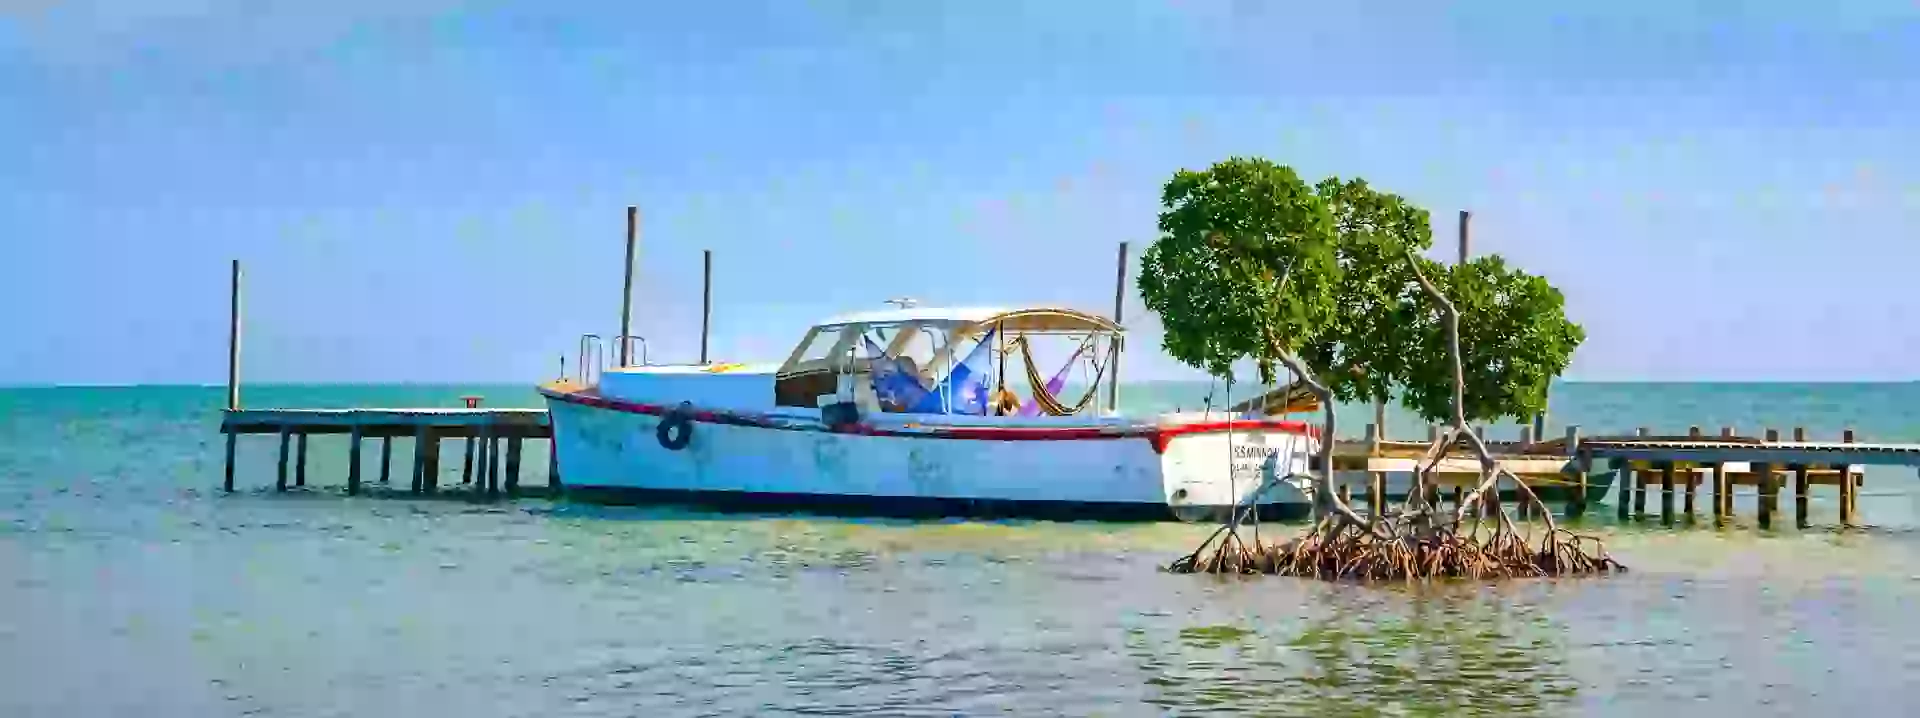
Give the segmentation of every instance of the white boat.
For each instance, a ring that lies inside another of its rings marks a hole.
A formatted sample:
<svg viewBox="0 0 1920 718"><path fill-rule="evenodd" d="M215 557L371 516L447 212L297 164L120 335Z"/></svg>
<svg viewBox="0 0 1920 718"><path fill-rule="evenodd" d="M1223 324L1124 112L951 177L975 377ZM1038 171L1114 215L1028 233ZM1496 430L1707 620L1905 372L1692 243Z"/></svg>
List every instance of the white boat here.
<svg viewBox="0 0 1920 718"><path fill-rule="evenodd" d="M569 494L604 501L689 503L720 507L898 516L1018 517L1113 520L1216 520L1232 506L1258 505L1263 518L1305 513L1304 476L1318 430L1305 422L1209 412L1130 417L1118 412L1117 362L1125 332L1106 318L1066 309L947 309L911 307L832 317L812 327L782 364L623 365L598 371L587 339L575 375L540 387L549 406L560 474ZM1062 340L1076 348L1066 366L1043 382L1034 362L1033 341ZM1074 367L1093 376L1074 406L1057 397ZM1027 397L988 408L1004 389L1017 395L1023 387ZM1025 375L1008 376L1008 360L1017 355Z"/></svg>

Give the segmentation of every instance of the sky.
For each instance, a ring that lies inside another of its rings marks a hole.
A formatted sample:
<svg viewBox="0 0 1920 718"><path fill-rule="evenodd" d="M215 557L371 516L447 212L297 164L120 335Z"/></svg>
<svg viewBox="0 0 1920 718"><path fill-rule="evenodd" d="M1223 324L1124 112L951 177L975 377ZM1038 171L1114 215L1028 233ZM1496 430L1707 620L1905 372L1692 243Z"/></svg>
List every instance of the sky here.
<svg viewBox="0 0 1920 718"><path fill-rule="evenodd" d="M1498 253L1559 286L1588 336L1567 375L1574 380L1912 380L1920 372L1920 2L1688 2L1207 2L1202 0L625 2L141 0L0 0L0 301L0 384L223 383L229 259L245 266L243 380L263 382L532 382L550 378L584 333L617 333L626 206L642 212L633 322L657 361L690 361L698 354L701 250L714 252L712 353L717 360L781 360L813 321L903 295L943 305L1063 305L1110 313L1118 243L1151 243L1160 185L1173 173L1237 155L1267 156L1308 176L1362 177L1434 211L1438 258L1452 252L1455 211L1472 210L1474 253ZM1128 379L1198 377L1160 353L1156 325L1127 287Z"/></svg>

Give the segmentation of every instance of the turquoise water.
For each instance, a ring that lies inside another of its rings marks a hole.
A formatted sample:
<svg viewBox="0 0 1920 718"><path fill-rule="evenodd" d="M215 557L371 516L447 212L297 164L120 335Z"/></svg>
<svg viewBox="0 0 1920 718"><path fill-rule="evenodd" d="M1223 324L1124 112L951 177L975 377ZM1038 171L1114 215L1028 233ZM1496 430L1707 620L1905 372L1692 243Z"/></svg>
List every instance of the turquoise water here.
<svg viewBox="0 0 1920 718"><path fill-rule="evenodd" d="M466 715L1012 714L1130 715L1633 714L1681 710L1700 716L1843 712L1901 716L1920 687L1920 493L1912 470L1871 470L1861 507L1866 528L1836 532L1832 497L1817 494L1811 531L1616 526L1607 510L1588 522L1635 571L1607 579L1381 588L1166 575L1156 569L1200 538L1203 526L958 521L917 523L593 507L534 500L498 503L343 496L344 440L315 438L308 492L272 493L274 440L242 440L237 494L221 496L220 388L0 389L0 677L0 715ZM1920 441L1920 385L1569 384L1555 390L1552 419L1595 433L1804 426L1818 438L1852 426L1863 440ZM529 387L248 387L248 406L457 405L462 393L484 394L488 405L537 405ZM1122 389L1130 409L1197 408L1207 386L1138 384ZM1371 409L1342 410L1345 429L1357 434ZM1419 423L1394 416L1390 434L1423 436ZM396 441L396 467L412 453ZM545 462L527 462L537 484Z"/></svg>

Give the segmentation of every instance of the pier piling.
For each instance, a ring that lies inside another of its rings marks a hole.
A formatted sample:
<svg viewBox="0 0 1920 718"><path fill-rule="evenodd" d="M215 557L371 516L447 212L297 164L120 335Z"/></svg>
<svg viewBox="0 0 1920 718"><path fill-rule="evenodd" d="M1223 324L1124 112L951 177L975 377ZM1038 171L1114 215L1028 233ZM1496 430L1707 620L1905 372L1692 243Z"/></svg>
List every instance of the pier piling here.
<svg viewBox="0 0 1920 718"><path fill-rule="evenodd" d="M510 498L517 497L520 483L520 470L522 461L523 439L517 435L507 439L505 493Z"/></svg>
<svg viewBox="0 0 1920 718"><path fill-rule="evenodd" d="M308 433L302 432L297 434L296 442L297 446L297 453L295 465L295 487L306 487L307 451Z"/></svg>
<svg viewBox="0 0 1920 718"><path fill-rule="evenodd" d="M1794 476L1794 490L1795 524L1796 528L1804 529L1809 526L1809 473L1808 466L1804 464L1792 464L1791 468ZM1794 427L1793 432L1793 440L1797 443L1806 442L1806 432L1804 427ZM1846 472L1843 466L1841 473L1844 481Z"/></svg>
<svg viewBox="0 0 1920 718"><path fill-rule="evenodd" d="M225 438L225 464L223 486L225 492L230 493L234 492L234 478L237 438L236 434L229 432Z"/></svg>
<svg viewBox="0 0 1920 718"><path fill-rule="evenodd" d="M362 428L357 424L351 428L349 438L350 446L349 450L348 495L355 495L359 493L362 481Z"/></svg>
<svg viewBox="0 0 1920 718"><path fill-rule="evenodd" d="M1852 526L1857 517L1856 502L1858 492L1858 486L1852 476L1849 465L1842 464L1838 467L1840 471L1840 519L1843 526ZM1850 444L1855 442L1855 434L1853 429L1847 428L1842 431L1842 443Z"/></svg>
<svg viewBox="0 0 1920 718"><path fill-rule="evenodd" d="M426 494L433 494L437 492L440 472L439 462L440 458L440 437L433 429L428 428L425 433L426 441L424 447L424 460L422 474L422 491Z"/></svg>
<svg viewBox="0 0 1920 718"><path fill-rule="evenodd" d="M1629 519L1630 509L1631 486L1635 479L1631 462L1621 459L1613 459L1608 463L1615 473L1615 481L1617 494L1616 505L1617 518L1621 520Z"/></svg>
<svg viewBox="0 0 1920 718"><path fill-rule="evenodd" d="M1580 440L1580 426L1570 424L1566 429L1564 442L1568 453L1574 456L1576 461L1575 491L1568 508L1569 518L1577 518L1585 514L1588 494L1590 490L1588 477L1593 468L1593 461L1590 454L1578 451Z"/></svg>
<svg viewBox="0 0 1920 718"><path fill-rule="evenodd" d="M1646 496L1649 480L1647 472L1637 471L1638 476L1633 486L1634 492L1634 505L1633 509L1635 518L1643 518L1646 514ZM1636 437L1646 437L1650 435L1650 429L1642 427L1636 430Z"/></svg>
<svg viewBox="0 0 1920 718"><path fill-rule="evenodd" d="M1683 489L1684 493L1683 514L1690 522L1696 517L1696 496L1701 478L1698 465L1693 464L1686 464L1682 472L1685 482ZM1698 426L1691 426L1689 430L1689 438L1697 440L1702 437L1702 429Z"/></svg>
<svg viewBox="0 0 1920 718"><path fill-rule="evenodd" d="M276 487L276 491L286 491L288 484L288 468L291 433L291 427L282 425L279 435L279 445Z"/></svg>
<svg viewBox="0 0 1920 718"><path fill-rule="evenodd" d="M428 438L428 428L423 425L416 427L414 435L414 457L412 465L410 491L416 494L423 492L424 488L425 463L429 445Z"/></svg>
<svg viewBox="0 0 1920 718"><path fill-rule="evenodd" d="M1772 462L1758 464L1756 471L1761 505L1759 513L1761 528L1771 528L1773 518L1779 511L1778 501L1780 484L1775 472L1776 467ZM1779 432L1775 429L1769 428L1764 431L1765 442L1772 443L1779 441Z"/></svg>
<svg viewBox="0 0 1920 718"><path fill-rule="evenodd" d="M1674 476L1675 466L1673 462L1663 462L1660 466L1661 487L1662 491L1661 504L1661 516L1663 524L1669 525L1673 522L1674 506Z"/></svg>
<svg viewBox="0 0 1920 718"><path fill-rule="evenodd" d="M557 458L557 447L554 441L549 439L548 445L549 449L548 456L548 488L555 491L561 487L561 480Z"/></svg>
<svg viewBox="0 0 1920 718"><path fill-rule="evenodd" d="M470 436L464 440L465 449L464 454L461 485L471 484L473 480L475 461L475 438Z"/></svg>
<svg viewBox="0 0 1920 718"><path fill-rule="evenodd" d="M392 436L382 436L382 442L379 481L383 485L389 483L390 470L392 447Z"/></svg>

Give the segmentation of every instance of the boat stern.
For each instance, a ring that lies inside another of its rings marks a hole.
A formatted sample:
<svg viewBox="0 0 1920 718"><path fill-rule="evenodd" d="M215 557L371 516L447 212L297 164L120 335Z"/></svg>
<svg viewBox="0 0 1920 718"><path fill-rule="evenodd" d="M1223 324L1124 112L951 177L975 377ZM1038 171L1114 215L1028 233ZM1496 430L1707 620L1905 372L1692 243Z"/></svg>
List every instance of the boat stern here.
<svg viewBox="0 0 1920 718"><path fill-rule="evenodd" d="M1185 522L1225 521L1235 506L1257 505L1260 518L1276 519L1302 516L1311 506L1305 495L1307 469L1317 448L1316 428L1303 422L1252 419L1228 421L1191 421L1162 423L1155 438L1155 448L1159 452L1167 504L1177 518Z"/></svg>

